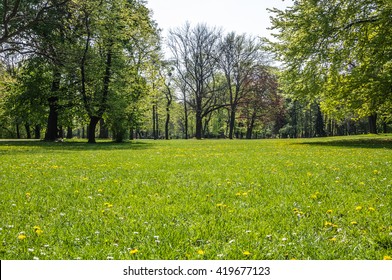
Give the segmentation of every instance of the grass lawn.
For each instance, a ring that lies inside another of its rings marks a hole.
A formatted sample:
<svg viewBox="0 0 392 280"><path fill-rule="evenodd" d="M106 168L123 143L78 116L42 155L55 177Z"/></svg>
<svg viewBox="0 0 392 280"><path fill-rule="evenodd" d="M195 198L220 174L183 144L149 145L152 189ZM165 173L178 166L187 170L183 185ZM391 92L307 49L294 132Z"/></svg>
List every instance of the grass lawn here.
<svg viewBox="0 0 392 280"><path fill-rule="evenodd" d="M78 142L54 143L19 141L0 141L0 239L0 259L7 259L195 259L323 259L391 259L392 253L392 135L381 135L314 139L280 140L206 140L138 141L124 144L100 143L94 145Z"/></svg>

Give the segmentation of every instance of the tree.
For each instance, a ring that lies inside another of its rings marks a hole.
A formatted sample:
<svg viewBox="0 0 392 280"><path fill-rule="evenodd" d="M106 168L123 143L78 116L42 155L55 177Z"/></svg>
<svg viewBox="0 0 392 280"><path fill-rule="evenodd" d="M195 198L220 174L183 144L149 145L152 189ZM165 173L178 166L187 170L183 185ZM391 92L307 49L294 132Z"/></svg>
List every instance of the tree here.
<svg viewBox="0 0 392 280"><path fill-rule="evenodd" d="M83 103L89 117L88 142L95 143L95 136L96 126L110 107L110 103L115 104L115 109L126 108L125 103L119 100L115 101L115 97L133 94L129 90L128 82L141 82L145 80L140 77L146 51L141 51L138 47L140 41L150 43L146 38L151 37L158 37L155 25L151 22L148 10L141 1L131 1L121 0L104 2L95 0L91 0L81 3L81 16L84 26L84 32L80 37L80 42L83 49L79 64L81 79L81 92ZM124 71L129 74L130 81L123 75ZM117 119L117 132L121 123ZM125 116L124 111L116 111L121 115ZM159 42L155 39L153 43ZM133 85L133 89L138 88Z"/></svg>
<svg viewBox="0 0 392 280"><path fill-rule="evenodd" d="M301 0L294 2L293 6L284 11L272 10L275 15L272 19L273 29L278 30L276 36L277 42L271 42L271 48L284 64L284 71L282 77L282 83L285 91L297 97L305 97L311 100L319 100L324 111L334 110L337 106L346 108L358 118L367 116L369 120L369 128L371 133L377 133L376 121L380 114L384 120L390 118L392 105L392 73L392 20L390 16L392 12L391 2L387 0L337 0L329 1Z"/></svg>
<svg viewBox="0 0 392 280"><path fill-rule="evenodd" d="M247 92L245 89L245 82L249 77L253 69L260 61L260 46L255 38L249 38L245 35L236 35L233 31L224 37L220 43L219 50L221 54L219 60L220 66L225 76L227 85L227 90L229 94L228 103L230 116L229 117L229 138L233 140L237 108L242 99L246 96Z"/></svg>
<svg viewBox="0 0 392 280"><path fill-rule="evenodd" d="M46 21L49 13L53 10L65 5L69 0L58 1L54 0L51 1L47 0L31 0L27 1L15 0L11 1L7 0L3 0L0 4L1 26L0 31L0 52L20 50L21 45L23 49L24 42L23 37L30 32L32 28Z"/></svg>
<svg viewBox="0 0 392 280"><path fill-rule="evenodd" d="M217 104L217 95L220 89L217 87L216 80L218 65L218 44L220 36L220 31L215 28L210 28L204 24L199 24L192 28L188 22L181 28L170 30L168 40L168 45L174 57L175 67L178 73L179 77L184 83L191 94L190 98L186 100L191 108L195 111L196 133L196 138L200 140L203 136L203 119L209 114L223 105Z"/></svg>
<svg viewBox="0 0 392 280"><path fill-rule="evenodd" d="M277 77L273 73L272 68L260 65L253 68L252 72L248 75L244 84L245 89L248 93L243 98L239 104L240 110L240 120L246 128L246 138L251 140L254 129L256 126L257 122L264 123L272 122L273 120L277 120L283 105L282 103L282 99L278 93L278 88Z"/></svg>

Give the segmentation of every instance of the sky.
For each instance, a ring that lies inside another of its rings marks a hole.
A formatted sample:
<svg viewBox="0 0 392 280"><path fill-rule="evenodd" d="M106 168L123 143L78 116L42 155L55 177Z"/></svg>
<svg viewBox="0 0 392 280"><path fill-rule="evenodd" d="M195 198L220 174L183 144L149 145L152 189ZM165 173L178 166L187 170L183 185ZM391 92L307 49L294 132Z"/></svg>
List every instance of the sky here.
<svg viewBox="0 0 392 280"><path fill-rule="evenodd" d="M190 22L192 26L198 23L205 23L212 27L220 27L226 32L234 31L239 34L246 33L253 36L270 37L271 31L266 29L270 26L270 18L271 14L265 9L270 8L277 8L283 11L293 1L289 0L198 0L147 0L147 7L153 11L153 18L158 24L159 28L163 29L162 34L165 38L169 29L183 26L186 21Z"/></svg>

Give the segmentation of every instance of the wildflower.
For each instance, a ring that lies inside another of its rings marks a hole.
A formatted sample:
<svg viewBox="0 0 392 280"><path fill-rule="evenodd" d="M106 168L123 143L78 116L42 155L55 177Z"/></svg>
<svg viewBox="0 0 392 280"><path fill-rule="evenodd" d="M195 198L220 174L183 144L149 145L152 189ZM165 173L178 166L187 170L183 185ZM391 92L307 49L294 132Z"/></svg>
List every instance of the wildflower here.
<svg viewBox="0 0 392 280"><path fill-rule="evenodd" d="M35 233L39 236L40 235L42 235L43 231L39 226L34 226L33 229Z"/></svg>
<svg viewBox="0 0 392 280"><path fill-rule="evenodd" d="M375 170L374 169L373 174L377 175L381 173L379 170Z"/></svg>
<svg viewBox="0 0 392 280"><path fill-rule="evenodd" d="M371 207L369 207L368 210L372 212L376 211L375 210L375 208Z"/></svg>
<svg viewBox="0 0 392 280"><path fill-rule="evenodd" d="M98 189L98 192L101 193L104 191L102 189Z"/></svg>
<svg viewBox="0 0 392 280"><path fill-rule="evenodd" d="M358 206L354 209L357 211L358 211L362 210L362 206Z"/></svg>
<svg viewBox="0 0 392 280"><path fill-rule="evenodd" d="M243 254L245 256L249 256L252 254L248 251L244 251Z"/></svg>
<svg viewBox="0 0 392 280"><path fill-rule="evenodd" d="M113 204L106 202L105 201L104 206L107 206L105 207L109 208L113 207Z"/></svg>
<svg viewBox="0 0 392 280"><path fill-rule="evenodd" d="M226 204L220 203L216 205L218 208L225 208L228 206Z"/></svg>
<svg viewBox="0 0 392 280"><path fill-rule="evenodd" d="M356 225L359 224L355 221L353 221L352 220L351 225Z"/></svg>
<svg viewBox="0 0 392 280"><path fill-rule="evenodd" d="M336 242L337 238L336 240L336 237L332 237L334 238L330 238L329 241L334 242Z"/></svg>
<svg viewBox="0 0 392 280"><path fill-rule="evenodd" d="M135 249L130 250L129 254L130 253L132 255L136 254L140 251L139 250L135 248Z"/></svg>
<svg viewBox="0 0 392 280"><path fill-rule="evenodd" d="M30 199L31 197L31 193L27 192L26 194L25 192L26 199Z"/></svg>
<svg viewBox="0 0 392 280"><path fill-rule="evenodd" d="M241 196L241 192L237 192L236 195L237 196Z"/></svg>
<svg viewBox="0 0 392 280"><path fill-rule="evenodd" d="M21 241L27 238L27 237L24 233L20 233L17 238L19 239L17 240L21 240Z"/></svg>
<svg viewBox="0 0 392 280"><path fill-rule="evenodd" d="M383 260L392 260L392 257L387 255L385 256L384 256Z"/></svg>
<svg viewBox="0 0 392 280"><path fill-rule="evenodd" d="M206 254L204 253L206 252L200 249L197 251L197 254L202 255Z"/></svg>
<svg viewBox="0 0 392 280"><path fill-rule="evenodd" d="M326 214L327 213L328 214L332 214L333 210L327 210Z"/></svg>

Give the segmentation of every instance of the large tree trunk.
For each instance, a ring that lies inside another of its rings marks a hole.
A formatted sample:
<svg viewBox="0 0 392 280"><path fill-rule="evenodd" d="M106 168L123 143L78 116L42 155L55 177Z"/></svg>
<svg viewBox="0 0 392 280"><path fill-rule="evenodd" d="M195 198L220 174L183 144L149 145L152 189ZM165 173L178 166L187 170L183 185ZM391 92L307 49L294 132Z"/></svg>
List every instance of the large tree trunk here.
<svg viewBox="0 0 392 280"><path fill-rule="evenodd" d="M372 134L377 134L377 114L376 113L372 114L372 115L368 117L369 123L369 132Z"/></svg>
<svg viewBox="0 0 392 280"><path fill-rule="evenodd" d="M47 124L47 128L45 136L45 141L55 141L58 137L58 106L57 101L58 103L58 98L56 97L51 97L48 99L49 103L49 114Z"/></svg>
<svg viewBox="0 0 392 280"><path fill-rule="evenodd" d="M203 119L202 117L201 110L197 110L196 115L196 135L195 135L198 140L202 139L203 126L202 119Z"/></svg>
<svg viewBox="0 0 392 280"><path fill-rule="evenodd" d="M90 118L90 122L88 126L88 143L96 143L96 139L95 135L96 127L100 119L100 117L93 116L91 117Z"/></svg>

